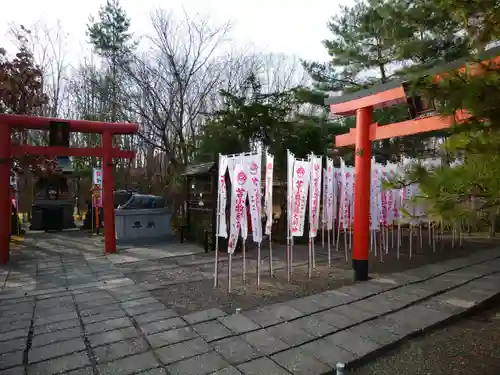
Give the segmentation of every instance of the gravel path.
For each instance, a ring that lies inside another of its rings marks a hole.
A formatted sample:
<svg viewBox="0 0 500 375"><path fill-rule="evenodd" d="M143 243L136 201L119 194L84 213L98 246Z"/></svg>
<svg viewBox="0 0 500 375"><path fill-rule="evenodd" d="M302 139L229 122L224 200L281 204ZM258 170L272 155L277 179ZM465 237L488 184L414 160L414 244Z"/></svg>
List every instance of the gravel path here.
<svg viewBox="0 0 500 375"><path fill-rule="evenodd" d="M350 375L441 375L495 375L500 374L500 302L493 307L463 319L455 323L404 343L387 353L356 369L349 371Z"/></svg>

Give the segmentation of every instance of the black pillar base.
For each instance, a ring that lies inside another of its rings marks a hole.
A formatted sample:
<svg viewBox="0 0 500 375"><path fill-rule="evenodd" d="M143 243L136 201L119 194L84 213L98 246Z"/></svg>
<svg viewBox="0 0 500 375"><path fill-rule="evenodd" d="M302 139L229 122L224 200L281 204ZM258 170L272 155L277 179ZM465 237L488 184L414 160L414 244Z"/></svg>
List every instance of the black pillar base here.
<svg viewBox="0 0 500 375"><path fill-rule="evenodd" d="M352 266L354 273L354 281L368 281L369 277L368 276L368 260L357 260L353 259L352 262Z"/></svg>

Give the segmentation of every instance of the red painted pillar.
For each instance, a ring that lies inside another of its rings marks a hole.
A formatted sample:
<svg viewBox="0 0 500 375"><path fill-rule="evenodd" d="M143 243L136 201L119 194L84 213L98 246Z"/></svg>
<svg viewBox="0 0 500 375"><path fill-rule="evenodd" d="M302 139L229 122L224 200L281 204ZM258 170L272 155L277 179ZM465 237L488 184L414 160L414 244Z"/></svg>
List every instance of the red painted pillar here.
<svg viewBox="0 0 500 375"><path fill-rule="evenodd" d="M11 131L8 123L0 123L0 264L7 264L9 260L9 235L11 204L10 173L11 175Z"/></svg>
<svg viewBox="0 0 500 375"><path fill-rule="evenodd" d="M355 180L354 203L354 232L352 262L355 281L364 281L368 280L369 228L370 200L371 166L371 155L370 127L372 123L372 115L373 111L372 107L357 109L356 116L356 137L355 160Z"/></svg>
<svg viewBox="0 0 500 375"><path fill-rule="evenodd" d="M106 253L112 253L116 252L115 216L114 211L114 202L113 189L114 185L113 168L113 162L111 154L112 146L112 135L109 131L102 134L102 145L104 149L103 172L103 197L104 219L105 250Z"/></svg>

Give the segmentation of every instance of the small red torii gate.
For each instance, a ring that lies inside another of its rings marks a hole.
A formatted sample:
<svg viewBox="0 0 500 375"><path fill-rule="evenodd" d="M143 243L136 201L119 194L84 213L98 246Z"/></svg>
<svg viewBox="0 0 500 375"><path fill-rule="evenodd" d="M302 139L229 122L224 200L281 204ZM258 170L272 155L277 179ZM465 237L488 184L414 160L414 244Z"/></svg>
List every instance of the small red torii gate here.
<svg viewBox="0 0 500 375"><path fill-rule="evenodd" d="M136 156L134 151L121 150L113 147L112 140L114 134L134 134L138 132L138 125L129 123L113 123L79 120L69 120L21 115L0 114L0 264L7 264L9 260L9 225L10 219L9 215L11 202L10 197L10 180L13 157L20 157L28 155L44 155L52 157L65 156L79 157L84 156L98 157L103 159L103 190L105 253L115 253L116 247L114 205L113 188L114 183L113 172L113 158L123 158L132 159ZM63 123L68 127L70 132L95 133L102 135L102 146L93 148L77 148L53 146L12 145L11 137L12 129L25 129L48 130L51 123Z"/></svg>
<svg viewBox="0 0 500 375"><path fill-rule="evenodd" d="M347 133L335 137L335 146L339 147L355 145L355 166L354 219L353 228L354 234L352 256L352 267L354 271L354 280L359 281L368 281L369 237L370 192L371 176L372 141L405 136L450 128L456 123L466 119L469 115L464 111L458 111L454 116L444 117L440 115L433 115L392 124L381 126L377 123L373 123L373 110L400 104L412 104L412 98L405 88L405 82L398 80L342 96L338 97L330 97L325 100L325 104L330 105L331 114L341 116L356 116L356 126ZM429 71L427 75L432 76L438 81L443 75L452 70L464 70L468 59L461 59ZM500 65L500 47L496 47L486 51L480 56L483 64L490 63ZM481 69L469 71L473 75Z"/></svg>

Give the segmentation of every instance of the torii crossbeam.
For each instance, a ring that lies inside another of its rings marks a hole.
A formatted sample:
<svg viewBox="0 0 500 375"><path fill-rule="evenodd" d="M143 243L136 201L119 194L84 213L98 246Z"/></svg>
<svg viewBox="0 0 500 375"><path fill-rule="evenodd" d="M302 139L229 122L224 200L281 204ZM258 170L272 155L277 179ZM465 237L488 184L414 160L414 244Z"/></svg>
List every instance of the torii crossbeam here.
<svg viewBox="0 0 500 375"><path fill-rule="evenodd" d="M450 128L455 123L465 119L468 115L464 111L457 112L455 116L445 117L438 115L431 115L402 122L380 126L372 120L373 110L400 104L408 104L410 98L405 89L405 80L396 80L340 97L330 97L325 100L325 104L330 105L331 114L343 116L356 116L356 127L345 134L335 137L335 147L355 145L355 171L356 179L354 197L354 210L355 214L353 227L354 235L352 257L352 267L354 271L354 277L356 281L368 281L370 192L371 175L372 141L405 136ZM450 70L461 70L468 61L467 59L461 59L427 72L429 76L439 77ZM481 60L500 64L500 46L486 51L481 56Z"/></svg>

